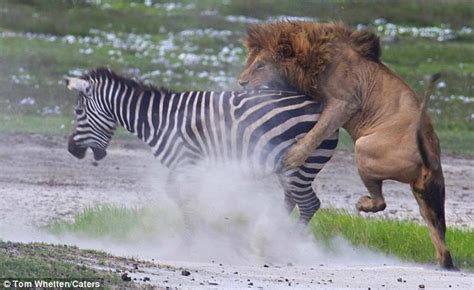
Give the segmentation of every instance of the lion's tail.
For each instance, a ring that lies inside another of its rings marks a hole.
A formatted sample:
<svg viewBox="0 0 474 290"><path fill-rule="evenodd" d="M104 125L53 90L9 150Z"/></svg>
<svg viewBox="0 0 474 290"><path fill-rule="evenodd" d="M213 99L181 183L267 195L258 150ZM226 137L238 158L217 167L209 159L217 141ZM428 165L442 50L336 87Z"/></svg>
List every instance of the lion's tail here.
<svg viewBox="0 0 474 290"><path fill-rule="evenodd" d="M420 118L419 118L417 130L417 145L424 165L429 168L433 170L437 170L440 166L439 149L439 143L435 134L428 134L437 140L430 140L436 148L430 148L425 137L425 130L432 130L432 128L426 128L426 122L427 106L429 99L430 94L435 84L439 79L441 75L438 73L433 75L432 75L427 79L422 101L421 106ZM432 152L435 150L436 152Z"/></svg>

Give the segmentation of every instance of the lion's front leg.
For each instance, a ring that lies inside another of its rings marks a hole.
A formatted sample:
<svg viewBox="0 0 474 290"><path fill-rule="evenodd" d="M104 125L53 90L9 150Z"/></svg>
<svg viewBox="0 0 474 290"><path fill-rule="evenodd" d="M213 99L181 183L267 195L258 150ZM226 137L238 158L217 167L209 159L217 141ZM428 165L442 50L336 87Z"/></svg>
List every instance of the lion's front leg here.
<svg viewBox="0 0 474 290"><path fill-rule="evenodd" d="M289 168L295 168L301 166L310 155L323 141L331 136L335 131L344 126L345 123L351 119L353 115L357 110L357 106L345 100L332 98L325 103L325 107L319 119L314 127L302 138L297 141L288 151L284 160L284 165Z"/></svg>

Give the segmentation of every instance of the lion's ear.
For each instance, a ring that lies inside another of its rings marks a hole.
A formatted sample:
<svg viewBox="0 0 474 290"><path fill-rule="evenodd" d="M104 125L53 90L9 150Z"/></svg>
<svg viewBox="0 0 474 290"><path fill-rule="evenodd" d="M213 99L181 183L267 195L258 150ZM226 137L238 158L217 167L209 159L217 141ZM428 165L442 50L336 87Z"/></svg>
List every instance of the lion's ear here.
<svg viewBox="0 0 474 290"><path fill-rule="evenodd" d="M291 45L287 43L281 43L283 44L279 44L277 51L277 57L280 59L286 59L293 58L295 55L294 51Z"/></svg>

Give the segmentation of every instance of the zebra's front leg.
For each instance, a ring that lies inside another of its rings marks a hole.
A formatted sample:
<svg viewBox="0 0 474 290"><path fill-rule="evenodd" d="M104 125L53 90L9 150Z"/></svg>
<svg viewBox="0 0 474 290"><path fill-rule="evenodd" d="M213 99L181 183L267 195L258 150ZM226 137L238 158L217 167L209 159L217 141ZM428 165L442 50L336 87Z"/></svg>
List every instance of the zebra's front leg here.
<svg viewBox="0 0 474 290"><path fill-rule="evenodd" d="M179 185L181 179L186 178L185 176L181 175L176 171L172 170L169 174L166 183L165 189L167 194L169 198L173 200L181 212L183 220L184 227L186 234L192 235L193 229L192 217L191 217L189 200L186 196L186 194Z"/></svg>
<svg viewBox="0 0 474 290"><path fill-rule="evenodd" d="M285 204L285 207L289 215L290 214L293 212L293 211L296 205L296 203L292 195L291 191L287 190L285 190L285 196L284 200Z"/></svg>
<svg viewBox="0 0 474 290"><path fill-rule="evenodd" d="M289 186L288 177L287 178L284 174L278 176L278 181L279 179L280 184L284 189L284 197L285 207L289 215L292 213L296 205L296 203L291 192L288 187Z"/></svg>

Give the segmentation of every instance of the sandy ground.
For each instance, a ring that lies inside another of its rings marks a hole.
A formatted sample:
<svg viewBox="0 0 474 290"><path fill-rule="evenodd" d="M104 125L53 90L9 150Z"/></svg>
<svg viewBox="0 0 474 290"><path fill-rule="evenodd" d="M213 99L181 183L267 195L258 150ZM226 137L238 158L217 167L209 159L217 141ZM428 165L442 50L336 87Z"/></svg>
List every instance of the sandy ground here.
<svg viewBox="0 0 474 290"><path fill-rule="evenodd" d="M57 219L68 219L85 208L101 204L115 204L131 206L145 206L157 200L156 183L165 183L166 170L162 170L151 183L149 172L156 169L156 163L151 162L152 156L146 147L137 140L114 140L108 152L109 156L97 165L88 158L79 161L71 156L65 148L66 139L61 137L49 137L33 135L0 135L0 234L0 238L13 239L11 235L5 235L3 229L43 225ZM429 268L404 264L390 258L381 258L372 263L367 260L347 262L365 256L364 252L359 252L354 259L350 255L334 264L327 256L323 264L317 263L311 266L295 264L271 264L266 267L262 264L233 265L217 260L213 263L177 262L168 256L166 265L148 266L133 273L134 277L151 277L153 282L161 286L210 287L248 287L281 288L291 286L303 287L360 288L415 288L422 284L427 288L448 288L469 289L474 287L474 274L442 272ZM447 196L446 211L448 224L460 227L474 227L474 159L455 156L442 156L447 186ZM353 161L353 153L338 151L318 177L318 194L324 207L344 208L353 211L357 199L366 192L357 174ZM387 208L381 215L396 218L420 220L417 206L408 186L387 181L384 186ZM88 246L108 250L107 246L77 242L79 246ZM27 241L36 239L23 236L17 240ZM189 271L189 276L182 276L182 269ZM113 253L128 253L123 248Z"/></svg>

